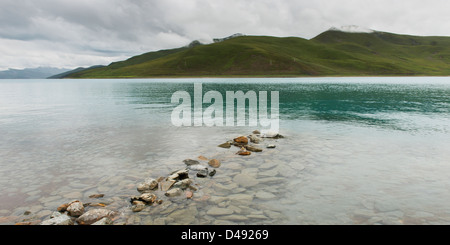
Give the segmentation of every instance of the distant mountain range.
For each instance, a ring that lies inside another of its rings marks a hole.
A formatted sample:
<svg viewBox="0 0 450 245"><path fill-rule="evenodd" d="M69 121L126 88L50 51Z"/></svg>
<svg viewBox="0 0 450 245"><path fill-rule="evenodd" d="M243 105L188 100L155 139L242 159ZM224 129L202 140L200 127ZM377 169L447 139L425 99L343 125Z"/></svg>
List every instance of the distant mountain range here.
<svg viewBox="0 0 450 245"><path fill-rule="evenodd" d="M69 69L64 69L48 67L40 67L36 68L16 69L11 69L4 71L0 71L0 79L44 79L54 75L69 71Z"/></svg>
<svg viewBox="0 0 450 245"><path fill-rule="evenodd" d="M371 30L354 26L341 28L332 28L309 40L297 37L246 36L242 34L236 34L227 38L217 39L211 44L205 44L195 41L184 47L147 53L132 57L124 61L111 63L107 66L98 66L75 70L59 75L54 78L141 78L164 77L227 77L231 76L242 77L275 76L450 76L450 37L431 37L404 35Z"/></svg>

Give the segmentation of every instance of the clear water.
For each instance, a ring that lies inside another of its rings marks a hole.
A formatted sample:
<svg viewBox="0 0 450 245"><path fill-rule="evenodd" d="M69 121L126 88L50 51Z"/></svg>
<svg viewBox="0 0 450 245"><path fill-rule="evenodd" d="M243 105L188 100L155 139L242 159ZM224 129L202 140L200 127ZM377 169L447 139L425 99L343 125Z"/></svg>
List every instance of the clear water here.
<svg viewBox="0 0 450 245"><path fill-rule="evenodd" d="M39 222L48 218L59 205L76 199L86 202L106 204L106 208L119 211L114 224L389 224L450 224L450 79L446 77L385 78L291 78L215 79L71 80L0 80L0 224L12 224L23 221ZM235 155L237 148L223 149L216 146L237 136L250 134L256 127L173 127L169 118L175 105L170 103L172 93L181 90L192 92L194 81L203 83L203 92L215 90L225 95L225 91L280 91L280 131L287 138L275 140L265 140L261 145L276 144L277 148L245 157ZM198 189L190 201L183 197L167 198L161 193L157 193L164 202L137 213L131 211L130 197L137 194L136 185L148 177L157 178L184 167L182 160L189 158L195 159L200 155L221 160L222 164L213 178L202 179L192 176ZM102 199L93 199L88 196L97 193L106 194ZM242 177L251 182L242 183Z"/></svg>

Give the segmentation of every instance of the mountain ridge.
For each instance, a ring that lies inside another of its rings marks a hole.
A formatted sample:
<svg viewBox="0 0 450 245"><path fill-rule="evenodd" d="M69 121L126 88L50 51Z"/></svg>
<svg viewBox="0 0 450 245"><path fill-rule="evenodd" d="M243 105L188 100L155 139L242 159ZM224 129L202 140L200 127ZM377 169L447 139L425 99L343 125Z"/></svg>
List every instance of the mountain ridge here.
<svg viewBox="0 0 450 245"><path fill-rule="evenodd" d="M70 69L59 68L49 67L39 67L37 68L14 69L12 68L4 71L0 71L0 79L44 79L54 75L57 74L63 73L69 71Z"/></svg>
<svg viewBox="0 0 450 245"><path fill-rule="evenodd" d="M119 62L114 62L107 66L94 68L72 73L62 78L135 78L168 77L235 76L385 76L393 75L412 76L424 75L435 76L450 76L450 37L428 37L397 34L377 31L365 32L359 32L357 28L351 27L354 31L347 32L332 28L309 40L297 37L246 36L241 34L222 39L218 42L207 44L195 43L184 47L145 53Z"/></svg>

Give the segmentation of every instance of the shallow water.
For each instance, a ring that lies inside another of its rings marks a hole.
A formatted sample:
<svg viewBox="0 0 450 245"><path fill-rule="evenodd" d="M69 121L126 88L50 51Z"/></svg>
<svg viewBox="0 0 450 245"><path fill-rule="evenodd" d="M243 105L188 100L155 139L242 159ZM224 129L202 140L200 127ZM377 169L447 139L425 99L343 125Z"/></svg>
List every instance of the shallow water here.
<svg viewBox="0 0 450 245"><path fill-rule="evenodd" d="M450 82L449 78L287 78L235 79L163 79L119 80L0 80L0 224L12 224L22 221L40 221L48 218L59 205L77 199L84 202L103 203L120 213L114 224L450 224L450 154ZM174 106L169 102L173 93L180 90L192 93L194 81L203 83L203 92L215 90L225 95L225 91L280 91L280 130L286 139L266 139L261 145L265 151L246 157L234 155L238 148L223 149L216 146L237 136L250 134L256 127L175 127L171 125L170 116ZM200 155L221 160L222 164L213 178L202 179L192 176L198 190L191 201L182 197L168 198L159 193L164 202L137 213L131 211L130 197L137 194L136 185L148 177L157 178L184 167L182 160L189 158L195 159ZM87 196L98 193L106 194L104 198L92 199ZM275 149L264 149L268 143L278 145Z"/></svg>

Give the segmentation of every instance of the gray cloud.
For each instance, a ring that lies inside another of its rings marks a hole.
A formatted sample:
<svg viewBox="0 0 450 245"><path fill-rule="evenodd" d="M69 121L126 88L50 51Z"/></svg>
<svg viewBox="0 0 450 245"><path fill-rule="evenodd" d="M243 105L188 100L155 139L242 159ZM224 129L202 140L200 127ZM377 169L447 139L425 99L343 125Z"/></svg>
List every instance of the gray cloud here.
<svg viewBox="0 0 450 245"><path fill-rule="evenodd" d="M99 64L106 64L148 51L183 46L196 39L207 42L216 37L223 37L239 32L251 35L295 36L306 38L311 38L332 26L351 25L358 25L377 30L416 35L435 35L450 36L450 18L447 12L450 7L450 0L414 0L402 1L380 0L234 0L53 0L1 0L0 5L0 69L45 66L51 66L71 68Z"/></svg>

